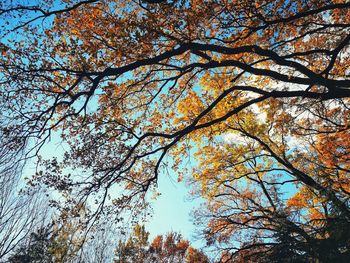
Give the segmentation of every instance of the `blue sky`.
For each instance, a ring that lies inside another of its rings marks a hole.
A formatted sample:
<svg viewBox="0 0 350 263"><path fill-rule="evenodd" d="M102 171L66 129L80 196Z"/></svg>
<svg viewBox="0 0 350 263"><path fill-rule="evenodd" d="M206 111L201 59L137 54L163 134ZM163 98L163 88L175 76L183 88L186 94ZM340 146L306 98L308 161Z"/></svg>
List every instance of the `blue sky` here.
<svg viewBox="0 0 350 263"><path fill-rule="evenodd" d="M195 232L195 227L192 221L191 215L193 211L193 209L198 207L200 203L200 200L189 200L188 187L182 182L178 183L176 180L176 175L174 174L167 175L161 174L159 178L159 191L161 194L153 204L154 214L152 218L145 224L146 228L150 233L151 240L156 234L163 234L172 231L180 232L184 237L192 242L195 247L201 247L203 244L199 241L195 242L193 235Z"/></svg>

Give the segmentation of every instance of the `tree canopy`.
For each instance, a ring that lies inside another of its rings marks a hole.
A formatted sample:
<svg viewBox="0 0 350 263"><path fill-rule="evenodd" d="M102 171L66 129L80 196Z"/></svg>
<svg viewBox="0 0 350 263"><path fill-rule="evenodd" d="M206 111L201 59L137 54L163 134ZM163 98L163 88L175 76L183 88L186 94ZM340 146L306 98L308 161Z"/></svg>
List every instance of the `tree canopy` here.
<svg viewBox="0 0 350 263"><path fill-rule="evenodd" d="M174 232L170 232L165 235L158 235L149 243L149 232L146 231L144 226L138 224L134 227L133 231L127 240L120 240L115 252L116 257L115 259L115 263L126 263L130 262L135 263L150 263L154 262L171 263L180 263L184 262L189 263L208 263L210 262L207 256L201 251L194 248L190 245L190 242L182 238L181 234Z"/></svg>
<svg viewBox="0 0 350 263"><path fill-rule="evenodd" d="M193 193L206 199L206 203L197 212L195 217L208 243L223 248L222 261L280 262L281 258L288 258L291 262L330 261L345 262L350 255L349 163L350 149L350 81L349 77L350 5L349 1L333 0L304 1L300 0L255 1L195 0L111 0L73 1L44 1L31 5L17 1L8 1L0 4L3 38L0 68L1 132L6 138L4 146L22 150L25 146L27 157L39 156L43 145L48 142L53 134L59 135L67 149L62 160L39 158L38 171L29 183L45 185L68 197L63 209L80 207L84 203L94 203L88 216L94 221L104 215L120 217L126 209L135 214L147 207L151 197L157 190L157 179L168 169L177 171L179 181L184 179L191 183ZM193 165L187 165L194 156Z"/></svg>

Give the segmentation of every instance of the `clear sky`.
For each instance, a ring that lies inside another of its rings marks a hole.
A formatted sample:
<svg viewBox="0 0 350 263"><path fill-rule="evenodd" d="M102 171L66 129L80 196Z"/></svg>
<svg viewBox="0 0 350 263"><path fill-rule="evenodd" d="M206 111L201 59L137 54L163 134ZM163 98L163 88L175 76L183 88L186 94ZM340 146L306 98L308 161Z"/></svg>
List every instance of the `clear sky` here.
<svg viewBox="0 0 350 263"><path fill-rule="evenodd" d="M195 242L193 235L195 232L195 227L192 221L192 215L193 209L199 206L201 200L189 200L189 189L183 182L179 183L176 180L176 175L173 174L169 175L160 174L159 181L159 190L161 194L155 201L153 206L154 210L154 216L145 224L146 228L150 233L151 240L156 234L164 234L172 230L180 233L196 247L201 247L203 244L199 241Z"/></svg>

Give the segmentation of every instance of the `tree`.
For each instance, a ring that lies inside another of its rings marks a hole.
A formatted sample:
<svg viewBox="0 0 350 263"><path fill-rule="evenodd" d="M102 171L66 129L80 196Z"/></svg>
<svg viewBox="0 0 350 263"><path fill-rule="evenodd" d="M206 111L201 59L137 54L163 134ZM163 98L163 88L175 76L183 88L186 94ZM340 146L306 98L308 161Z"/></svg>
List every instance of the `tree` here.
<svg viewBox="0 0 350 263"><path fill-rule="evenodd" d="M120 240L115 252L116 256L115 263L141 262L150 263L156 262L161 263L175 263L179 262L194 263L209 263L209 259L203 252L192 247L189 241L183 239L180 233L170 232L165 235L157 235L150 244L148 239L149 233L145 230L144 226L137 224L134 228L132 233L127 240Z"/></svg>
<svg viewBox="0 0 350 263"><path fill-rule="evenodd" d="M292 253L327 262L335 254L342 260L349 252L349 241L346 229L350 219L349 202L349 70L349 3L345 1L258 0L254 1L133 1L103 0L97 1L78 1L32 6L3 4L0 14L11 20L14 14L23 13L16 23L4 26L11 31L16 30L24 36L18 40L6 41L2 47L3 59L1 66L1 92L7 114L13 117L16 136L32 143L36 151L55 132L60 132L62 139L69 147L63 162L47 161L47 171L37 174L36 179L61 191L71 192L85 202L95 201L98 205L91 217L96 217L106 210L115 215L121 215L120 210L130 210L135 214L147 206L147 194L156 188L159 172L170 164L174 170L180 170L182 161L195 151L202 165L193 171L196 190L209 201L198 219L206 226L205 232L209 243L229 242L238 237L239 244L225 247L225 257L267 255L278 248L286 237L294 247ZM63 171L77 170L80 176L62 176ZM327 256L323 244L335 244ZM167 164L166 155L172 158Z"/></svg>
<svg viewBox="0 0 350 263"><path fill-rule="evenodd" d="M144 260L147 258L148 248L147 249L148 244L148 240L149 232L146 231L144 226L137 224L134 228L132 233L126 241L120 240L118 245L115 251L116 256L115 263L141 262L145 262Z"/></svg>
<svg viewBox="0 0 350 263"><path fill-rule="evenodd" d="M331 111L324 107L315 112L309 107L283 118L278 113L270 104L266 115L271 116L270 123L260 123L255 113L246 114L242 120L239 116L229 127L232 131L231 138L236 139L237 132L245 136L243 141L218 142L203 148L200 153L201 165L195 172L197 191L208 198L207 208L197 212L197 219L206 226L209 219L209 228L204 228L208 242L231 243L240 242L240 246L235 247L227 246L222 249L236 251L229 256L224 252L225 260L240 259L244 262L285 262L287 258L291 262L310 262L310 260L325 262L333 261L346 262L349 256L348 205L347 188L349 184L347 177L347 163L344 159L347 153L347 142L342 141L343 135L336 128L345 117L340 107L333 105ZM343 145L339 148L335 145L339 142ZM334 124L325 126L324 121ZM288 126L289 132L283 129Z"/></svg>
<svg viewBox="0 0 350 263"><path fill-rule="evenodd" d="M28 237L32 229L42 224L49 209L44 205L45 199L40 189L33 188L28 191L24 189L22 170L24 165L21 159L20 143L9 140L9 134L5 129L0 131L0 261L5 262L8 257L13 253L19 243ZM0 122L2 121L1 114L0 116Z"/></svg>
<svg viewBox="0 0 350 263"><path fill-rule="evenodd" d="M51 234L50 227L41 227L36 232L32 232L28 238L28 242L23 242L22 246L18 246L16 252L9 258L9 262L13 263L17 263L46 262L53 262L53 256L50 252L51 242L50 238Z"/></svg>
<svg viewBox="0 0 350 263"><path fill-rule="evenodd" d="M81 227L80 219L71 216L67 216L63 219L59 220L60 219L53 220L45 225L45 222L42 222L42 226L32 229L29 235L22 239L20 243L15 248L12 254L9 258L9 263L51 263L86 262L95 262L93 261L82 261L80 253L83 243L84 236ZM90 248L95 249L92 245Z"/></svg>
<svg viewBox="0 0 350 263"><path fill-rule="evenodd" d="M156 236L153 240L150 247L150 251L152 255L152 260L155 262L184 262L186 257L186 253L188 253L190 246L188 241L183 239L182 238L181 234L173 232L168 232L164 237L161 235Z"/></svg>
<svg viewBox="0 0 350 263"><path fill-rule="evenodd" d="M188 249L188 254L186 258L186 262L191 263L209 263L210 261L208 257L205 253L190 246Z"/></svg>

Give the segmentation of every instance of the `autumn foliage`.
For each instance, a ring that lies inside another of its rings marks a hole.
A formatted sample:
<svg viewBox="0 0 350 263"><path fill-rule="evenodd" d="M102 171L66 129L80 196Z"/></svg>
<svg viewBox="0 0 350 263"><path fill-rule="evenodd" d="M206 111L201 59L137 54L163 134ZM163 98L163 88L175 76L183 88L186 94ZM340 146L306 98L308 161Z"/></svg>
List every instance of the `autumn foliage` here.
<svg viewBox="0 0 350 263"><path fill-rule="evenodd" d="M115 251L116 256L115 263L126 263L131 262L135 263L142 262L149 263L153 262L172 263L180 263L184 262L189 263L209 263L208 257L201 251L192 247L188 241L182 238L181 234L174 232L167 233L166 235L158 235L149 243L148 237L149 233L145 230L144 226L136 225L128 239L125 241L121 240Z"/></svg>
<svg viewBox="0 0 350 263"><path fill-rule="evenodd" d="M124 213L135 215L147 208L151 197L157 194L157 179L167 170L176 171L179 180L188 181L193 195L205 198L204 206L196 211L195 220L208 244L220 249L220 260L224 262L345 262L350 256L349 162L350 154L350 55L350 5L349 1L329 0L306 1L296 0L215 1L187 0L150 1L99 0L91 1L46 1L36 7L13 3L1 4L1 14L12 23L2 24L7 40L0 47L3 57L0 67L1 89L1 134L7 134L9 146L27 148L27 156L38 156L53 134L59 135L65 147L63 160L39 158L38 171L30 182L35 185L45 185L70 200L56 205L62 209L76 207L77 203L94 204L88 216L94 220L105 214L120 221ZM150 247L158 255L193 258L197 257L184 240L167 241L170 236L155 238ZM19 38L10 38L15 32Z"/></svg>

